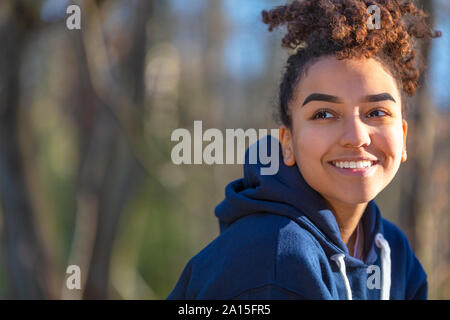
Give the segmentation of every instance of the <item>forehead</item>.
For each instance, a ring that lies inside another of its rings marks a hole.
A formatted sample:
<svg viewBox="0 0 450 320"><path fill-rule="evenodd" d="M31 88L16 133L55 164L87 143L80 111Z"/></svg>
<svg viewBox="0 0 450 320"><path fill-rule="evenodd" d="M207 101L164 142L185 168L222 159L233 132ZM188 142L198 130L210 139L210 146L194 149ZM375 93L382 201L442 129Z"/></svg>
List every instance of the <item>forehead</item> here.
<svg viewBox="0 0 450 320"><path fill-rule="evenodd" d="M345 101L357 101L360 97L371 94L377 94L383 92L389 93L394 97L396 101L401 101L395 80L385 69L381 63L374 59L349 59L339 60L332 56L328 56L319 59L308 68L306 74L301 80L297 87L296 94L299 99L303 99L312 92L334 95L340 97Z"/></svg>

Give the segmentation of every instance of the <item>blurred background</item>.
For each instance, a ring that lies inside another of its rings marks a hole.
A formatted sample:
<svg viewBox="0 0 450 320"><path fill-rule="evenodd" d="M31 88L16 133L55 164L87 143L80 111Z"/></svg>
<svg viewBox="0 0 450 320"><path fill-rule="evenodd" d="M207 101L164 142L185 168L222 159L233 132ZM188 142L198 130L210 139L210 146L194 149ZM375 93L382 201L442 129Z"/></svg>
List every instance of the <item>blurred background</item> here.
<svg viewBox="0 0 450 320"><path fill-rule="evenodd" d="M0 299L165 299L175 284L188 260L217 236L219 231L213 208L224 198L225 185L242 175L242 165L174 165L171 160L171 132L178 127L193 131L193 120L203 120L203 129L210 128L277 128L273 116L282 69L289 53L281 48L282 30L269 33L261 20L261 11L286 2L277 0L88 0L75 2L66 0L1 0L0 5L0 175ZM450 2L443 0L417 1L428 12L435 29L443 31L443 37L419 46L429 67L421 80L422 85L412 102L412 111L409 116L408 159L390 185L376 198L383 215L398 225L406 234L429 277L429 298L450 299L450 224L449 220L450 106L450 18ZM81 6L81 30L68 30L66 9L71 3ZM73 264L81 268L81 290L68 290L66 268Z"/></svg>

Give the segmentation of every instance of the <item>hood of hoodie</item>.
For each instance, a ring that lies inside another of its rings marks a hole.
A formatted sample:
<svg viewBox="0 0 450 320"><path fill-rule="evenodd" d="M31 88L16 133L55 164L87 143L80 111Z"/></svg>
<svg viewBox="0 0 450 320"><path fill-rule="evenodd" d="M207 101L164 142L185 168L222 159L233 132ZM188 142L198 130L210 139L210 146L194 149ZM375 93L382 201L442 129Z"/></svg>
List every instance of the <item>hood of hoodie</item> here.
<svg viewBox="0 0 450 320"><path fill-rule="evenodd" d="M297 166L286 166L282 158L281 145L277 139L269 135L261 139L247 150L243 168L244 174L243 178L234 181L227 185L225 192L225 199L215 208L215 214L219 221L220 231L222 232L239 218L252 214L265 212L287 217L299 223L314 235L324 249L328 256L339 253L343 253L349 257L349 261L357 264L361 262L349 256L347 247L341 238L339 228L335 217L322 196L308 185ZM377 251L375 243L375 235L382 232L381 215L377 206L373 200L368 203L362 218L362 223L364 231L364 250L365 264L373 264L377 258ZM279 171L273 175L261 175L261 168L269 166L262 164L259 160L253 164L249 162L249 153L252 147L258 149L261 143L266 143L268 155L272 155L271 146L276 146L278 150ZM277 141L268 141L273 138Z"/></svg>

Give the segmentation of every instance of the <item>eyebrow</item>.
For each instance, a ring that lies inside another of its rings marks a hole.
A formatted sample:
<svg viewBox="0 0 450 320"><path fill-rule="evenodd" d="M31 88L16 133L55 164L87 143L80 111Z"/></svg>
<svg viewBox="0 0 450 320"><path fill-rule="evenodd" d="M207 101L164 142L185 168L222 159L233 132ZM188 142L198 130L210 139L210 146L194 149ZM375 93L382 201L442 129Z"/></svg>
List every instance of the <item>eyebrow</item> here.
<svg viewBox="0 0 450 320"><path fill-rule="evenodd" d="M302 105L303 106L308 103L312 101L322 101L340 104L344 102L343 101L342 99L336 96L326 94L318 93L312 93L305 99ZM365 96L360 99L360 102L364 103L365 102L375 102L389 100L396 102L394 98L388 93L379 93L381 94L369 95Z"/></svg>

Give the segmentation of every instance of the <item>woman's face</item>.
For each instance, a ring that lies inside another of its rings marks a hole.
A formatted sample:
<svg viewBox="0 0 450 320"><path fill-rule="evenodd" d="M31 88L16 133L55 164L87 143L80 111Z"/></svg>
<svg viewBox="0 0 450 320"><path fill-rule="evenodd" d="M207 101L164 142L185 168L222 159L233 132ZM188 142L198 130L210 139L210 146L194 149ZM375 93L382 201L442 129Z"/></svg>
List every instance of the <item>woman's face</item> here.
<svg viewBox="0 0 450 320"><path fill-rule="evenodd" d="M338 60L330 55L320 59L309 68L307 73L297 85L290 105L292 124L292 131L283 126L279 130L285 164L291 166L296 164L307 183L331 203L338 201L348 204L356 204L370 201L392 180L402 162L406 160L406 145L407 123L402 119L401 98L394 79L382 66L379 62L373 59L351 60Z"/></svg>

